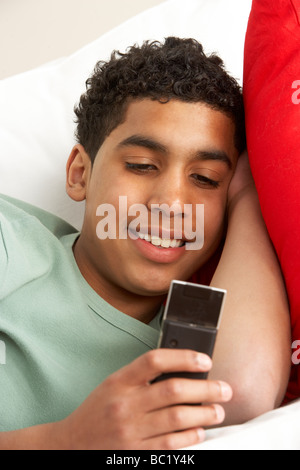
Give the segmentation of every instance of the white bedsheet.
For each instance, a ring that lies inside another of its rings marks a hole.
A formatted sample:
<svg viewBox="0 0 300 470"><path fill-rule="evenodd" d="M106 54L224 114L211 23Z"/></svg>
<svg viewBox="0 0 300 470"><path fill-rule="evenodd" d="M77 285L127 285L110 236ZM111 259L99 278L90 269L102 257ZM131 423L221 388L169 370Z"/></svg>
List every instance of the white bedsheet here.
<svg viewBox="0 0 300 470"><path fill-rule="evenodd" d="M207 430L207 440L200 445L187 448L189 450L300 450L300 399L290 404L265 414L245 424Z"/></svg>

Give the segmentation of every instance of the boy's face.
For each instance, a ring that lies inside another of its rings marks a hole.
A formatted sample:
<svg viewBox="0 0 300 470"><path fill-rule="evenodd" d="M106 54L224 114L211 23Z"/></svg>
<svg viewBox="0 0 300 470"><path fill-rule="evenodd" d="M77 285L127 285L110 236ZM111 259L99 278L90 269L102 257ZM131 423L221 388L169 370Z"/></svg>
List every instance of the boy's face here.
<svg viewBox="0 0 300 470"><path fill-rule="evenodd" d="M130 102L125 121L106 138L97 155L93 167L87 168L85 174L86 213L79 245L81 251L80 258L86 262L85 272L89 272L95 281L97 277L100 284L113 286L131 293L146 296L154 296L166 293L172 279L186 280L209 259L219 245L223 232L223 226L226 209L228 188L235 169L238 156L234 143L235 126L228 116L201 103L191 104L173 100L166 104L147 99ZM196 215L196 204L204 204L204 243L201 249L187 249L183 246L185 230L184 225L188 220L193 231L200 230ZM155 206L164 204L171 208L175 203L178 210L170 214L170 230L161 219L151 219ZM129 208L135 204L141 204L144 211L143 226L135 224L139 233L137 239L132 238L132 227L139 214L136 210L124 218L124 200ZM104 216L111 223L115 222L117 236L102 240L98 239L100 223ZM164 246L160 246L160 240L145 240L155 230L160 238L166 228ZM177 243L172 240L176 237L174 229L179 219L183 238ZM104 213L96 215L98 206L103 205L101 210L114 206L117 215ZM184 211L184 205L192 209L188 216ZM123 240L117 237L121 229Z"/></svg>

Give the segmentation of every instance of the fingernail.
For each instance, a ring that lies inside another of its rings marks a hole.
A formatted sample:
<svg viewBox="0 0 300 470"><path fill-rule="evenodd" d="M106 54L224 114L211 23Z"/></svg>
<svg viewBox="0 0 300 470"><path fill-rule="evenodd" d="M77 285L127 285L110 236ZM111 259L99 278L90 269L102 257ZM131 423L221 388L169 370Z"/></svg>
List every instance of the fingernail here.
<svg viewBox="0 0 300 470"><path fill-rule="evenodd" d="M205 433L204 429L200 428L198 429L197 430L197 431L199 442L203 442L204 441L206 436Z"/></svg>
<svg viewBox="0 0 300 470"><path fill-rule="evenodd" d="M224 421L225 416L224 409L219 405L214 405L215 414L216 414L217 423L220 423Z"/></svg>
<svg viewBox="0 0 300 470"><path fill-rule="evenodd" d="M209 370L210 369L212 365L212 361L209 356L199 353L196 356L196 362L199 367L205 369L205 370Z"/></svg>
<svg viewBox="0 0 300 470"><path fill-rule="evenodd" d="M221 394L223 399L226 400L230 399L232 396L232 390L230 386L226 383L221 381L219 381L219 385L221 390Z"/></svg>

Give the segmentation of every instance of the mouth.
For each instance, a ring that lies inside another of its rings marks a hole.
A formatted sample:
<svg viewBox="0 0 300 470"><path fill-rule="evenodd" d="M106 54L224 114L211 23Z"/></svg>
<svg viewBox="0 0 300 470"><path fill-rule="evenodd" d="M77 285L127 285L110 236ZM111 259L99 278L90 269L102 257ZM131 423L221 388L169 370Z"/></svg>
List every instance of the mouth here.
<svg viewBox="0 0 300 470"><path fill-rule="evenodd" d="M173 248L171 249L179 248L183 247L186 243L182 240L167 238L162 238L158 236L153 235L149 235L148 233L137 232L136 235L138 239L144 240L147 242L151 243L153 246L164 249L168 249Z"/></svg>
<svg viewBox="0 0 300 470"><path fill-rule="evenodd" d="M185 240L182 239L182 234L176 233L173 231L151 230L155 235L150 235L150 229L148 228L133 231L129 229L130 237L134 245L133 245L137 251L143 258L155 263L162 264L171 264L179 261L186 254L185 245Z"/></svg>

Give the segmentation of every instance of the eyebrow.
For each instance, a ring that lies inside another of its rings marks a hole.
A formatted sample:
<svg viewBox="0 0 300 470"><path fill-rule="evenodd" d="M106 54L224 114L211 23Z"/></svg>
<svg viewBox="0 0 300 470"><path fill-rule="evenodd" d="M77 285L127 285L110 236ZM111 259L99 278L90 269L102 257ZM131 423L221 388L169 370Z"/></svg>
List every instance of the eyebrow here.
<svg viewBox="0 0 300 470"><path fill-rule="evenodd" d="M208 161L208 160L219 161L224 162L228 167L231 171L233 165L231 160L225 151L213 150L211 151L198 151L194 158L195 160Z"/></svg>
<svg viewBox="0 0 300 470"><path fill-rule="evenodd" d="M148 137L140 135L132 135L124 140L118 144L118 148L128 147L133 146L146 148L150 150L166 154L168 153L168 148L161 143ZM231 171L232 167L232 162L226 152L218 150L201 150L193 154L193 161L206 161L211 160L216 161L220 161L226 164Z"/></svg>
<svg viewBox="0 0 300 470"><path fill-rule="evenodd" d="M133 146L139 147L143 147L153 151L155 151L166 154L168 153L168 149L162 144L150 138L144 136L138 135L133 135L119 143L118 148Z"/></svg>

